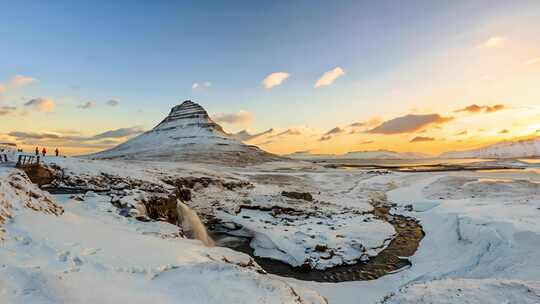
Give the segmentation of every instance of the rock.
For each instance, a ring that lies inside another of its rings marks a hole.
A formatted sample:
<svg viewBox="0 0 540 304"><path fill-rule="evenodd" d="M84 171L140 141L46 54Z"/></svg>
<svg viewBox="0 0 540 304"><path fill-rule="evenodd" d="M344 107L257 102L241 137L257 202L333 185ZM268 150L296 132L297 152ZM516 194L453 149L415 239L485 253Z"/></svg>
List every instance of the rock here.
<svg viewBox="0 0 540 304"><path fill-rule="evenodd" d="M54 178L53 170L47 166L42 164L31 164L29 165L18 165L17 167L25 172L32 183L34 183L40 186L51 184L53 182Z"/></svg>
<svg viewBox="0 0 540 304"><path fill-rule="evenodd" d="M142 202L146 210L146 215L150 218L155 220L164 219L168 222L172 224L177 224L178 220L177 202L177 198L173 195L162 195L155 195L145 198Z"/></svg>
<svg viewBox="0 0 540 304"><path fill-rule="evenodd" d="M322 252L324 252L328 250L328 246L326 245L317 244L315 247L315 251Z"/></svg>
<svg viewBox="0 0 540 304"><path fill-rule="evenodd" d="M307 201L313 201L313 198L311 194L307 192L297 192L293 191L289 192L285 191L282 191L281 195L290 198L295 199L299 199Z"/></svg>
<svg viewBox="0 0 540 304"><path fill-rule="evenodd" d="M189 201L191 201L192 196L191 195L191 191L188 189L186 188L176 189L176 195L178 198L179 199L184 202Z"/></svg>

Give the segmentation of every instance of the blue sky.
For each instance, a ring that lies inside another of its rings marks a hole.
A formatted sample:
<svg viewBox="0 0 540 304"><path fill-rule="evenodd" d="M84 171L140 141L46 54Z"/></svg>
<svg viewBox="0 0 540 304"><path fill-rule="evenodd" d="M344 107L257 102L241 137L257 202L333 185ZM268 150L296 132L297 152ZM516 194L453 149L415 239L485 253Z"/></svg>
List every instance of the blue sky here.
<svg viewBox="0 0 540 304"><path fill-rule="evenodd" d="M538 32L531 29L540 6L537 1L269 1L22 1L0 1L0 36L2 40L0 51L0 83L18 74L38 80L31 85L5 95L1 103L19 106L26 100L45 96L54 100L57 106L54 114L49 114L44 119L53 119L57 129L78 128L88 132L138 125L148 128L161 119L171 106L186 98L202 103L211 113L226 113L244 110L253 114L254 119L248 127L255 130L302 125L324 129L343 123L391 114L402 114L411 108L413 96L388 97L399 85L414 86L431 77L425 74L425 65L439 64L449 52L468 46L474 46L493 36L504 35L504 29L522 19L530 37ZM314 88L315 81L325 72L340 66L346 73L329 86ZM266 90L260 83L269 73L283 71L290 75L281 85ZM96 108L82 113L76 106L89 101L96 102ZM121 105L113 109L102 106L110 98L120 99ZM211 86L204 89L191 89L194 82L210 82ZM454 105L444 101L449 109L470 101L456 100ZM415 103L435 104L439 101L426 99ZM229 125L228 129L237 130L246 126ZM52 124L47 120L39 128ZM10 126L10 132L15 124L12 119Z"/></svg>

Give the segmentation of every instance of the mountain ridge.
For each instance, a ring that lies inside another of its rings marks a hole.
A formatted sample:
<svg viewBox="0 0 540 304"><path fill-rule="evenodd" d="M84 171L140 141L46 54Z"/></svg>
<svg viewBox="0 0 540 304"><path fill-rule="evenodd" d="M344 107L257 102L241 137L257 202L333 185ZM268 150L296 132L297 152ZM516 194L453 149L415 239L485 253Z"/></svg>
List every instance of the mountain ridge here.
<svg viewBox="0 0 540 304"><path fill-rule="evenodd" d="M179 161L193 161L217 163L257 163L276 160L281 158L257 147L244 144L225 132L221 126L212 120L204 108L191 100L187 100L179 105L174 106L166 117L152 129L141 134L113 148L87 156L96 159L105 159L116 158L140 160Z"/></svg>
<svg viewBox="0 0 540 304"><path fill-rule="evenodd" d="M535 138L524 139L516 141L504 141L479 148L461 151L450 151L442 153L439 157L444 158L515 158L536 157L540 157L540 137L533 137Z"/></svg>

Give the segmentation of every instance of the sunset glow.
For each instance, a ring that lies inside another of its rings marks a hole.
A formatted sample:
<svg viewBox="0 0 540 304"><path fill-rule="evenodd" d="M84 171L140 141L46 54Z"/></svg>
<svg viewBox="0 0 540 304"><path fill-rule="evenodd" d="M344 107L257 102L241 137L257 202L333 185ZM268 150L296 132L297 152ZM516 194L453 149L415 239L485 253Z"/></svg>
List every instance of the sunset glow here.
<svg viewBox="0 0 540 304"><path fill-rule="evenodd" d="M384 14L395 17L383 35L361 25L374 21L380 9L352 2L331 9L339 11L329 19L306 3L274 6L272 19L256 7L243 6L236 25L250 24L254 31L243 31L231 41L221 38L215 41L219 57L208 55L201 37L224 36L233 29L224 16L213 12L210 25L197 18L197 7L182 4L173 9L155 6L149 10L151 25L138 22L149 8L142 4L131 11L132 15L119 15L114 26L105 22L94 28L87 21L93 19L113 20L106 16L121 4L108 3L99 9L85 5L65 4L71 18L58 18L65 12L55 5L41 6L38 2L0 13L4 22L13 24L12 31L5 35L0 60L0 142L14 142L27 151L37 146L60 147L66 154L83 154L111 147L155 126L172 105L189 98L199 102L230 134L246 129L252 134L275 130L247 141L270 152L281 154L299 152L340 154L352 151L385 149L401 152L419 152L435 155L445 151L470 149L502 141L537 136L540 130L540 52L538 2L525 2L510 5L503 2L476 10L481 4L462 3L454 6L416 4L404 12L389 6ZM393 132L375 132L377 128L396 121ZM25 24L19 24L17 10L29 15ZM428 12L432 18L417 21L420 12ZM437 26L435 20L452 20L446 27ZM424 115L427 121L416 122L408 118ZM162 35L161 24L167 24L168 36ZM39 48L28 48L40 36ZM293 22L297 18L306 20L306 26ZM273 41L264 42L264 35L272 35ZM281 20L280 26L270 24L275 20ZM40 21L53 20L44 27ZM367 20L357 17L365 13Z"/></svg>

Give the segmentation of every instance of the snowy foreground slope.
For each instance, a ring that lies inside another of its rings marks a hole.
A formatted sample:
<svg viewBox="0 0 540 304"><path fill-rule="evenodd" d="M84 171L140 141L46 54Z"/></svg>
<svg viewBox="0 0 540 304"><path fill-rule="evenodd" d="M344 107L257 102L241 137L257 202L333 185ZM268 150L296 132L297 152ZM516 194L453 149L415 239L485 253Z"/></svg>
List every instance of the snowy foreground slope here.
<svg viewBox="0 0 540 304"><path fill-rule="evenodd" d="M261 273L250 257L224 248L208 248L197 241L173 237L178 228L163 222L145 223L123 217L114 212L109 198L88 191L82 201L71 199L67 195L56 196L56 200L43 193L14 170L0 167L0 203L3 211L9 209L9 217L2 226L5 231L1 236L5 239L0 246L0 303L324 303L323 299L315 293L291 287L283 281ZM32 208L37 198L47 199L46 208Z"/></svg>
<svg viewBox="0 0 540 304"><path fill-rule="evenodd" d="M472 150L460 151L455 151L443 153L440 157L445 158L517 158L540 157L540 138L534 138L525 140L501 142L481 148Z"/></svg>
<svg viewBox="0 0 540 304"><path fill-rule="evenodd" d="M266 255L292 263L301 256L299 248L304 248L304 257L315 266L346 260L354 246L347 247L354 239L367 245L373 240L373 255L384 247L384 240L392 237L391 227L368 216L372 208L367 199L373 195L396 205L392 212L419 218L426 234L411 260L412 266L374 280L337 283L318 283L262 274L248 256L220 247L205 247L200 242L177 237L178 227L159 221L143 222L121 215L107 196L90 192L75 200L65 195L54 195L54 203L65 211L60 216L47 214L20 207L10 209L11 219L2 224L5 240L0 247L0 303L78 303L72 299L85 299L87 303L115 303L124 300L129 303L250 303L323 303L322 296L331 304L364 303L540 303L540 223L540 177L537 164L527 164L527 169L485 172L403 173L324 168L315 164L300 162L276 162L243 167L229 167L213 164L89 160L46 158L46 162L57 164L67 176L84 181L97 180L113 175L130 184L136 178L165 188L162 180L171 177L205 177L226 182L205 187L198 185L193 188L190 206L202 215L222 216L257 233L251 245ZM293 218L288 232L265 211L268 206L303 210L311 216ZM310 251L312 240L345 249L336 261ZM314 201L290 199L279 194L284 190L310 192ZM3 169L1 193L14 193L5 183L7 169ZM343 234L347 241L332 239L337 234ZM27 183L26 187L40 194L39 189ZM100 191L105 185L88 184ZM246 183L251 186L237 188L233 185ZM241 204L255 207L237 210ZM296 235L316 235L314 239ZM22 201L12 205L22 206Z"/></svg>

